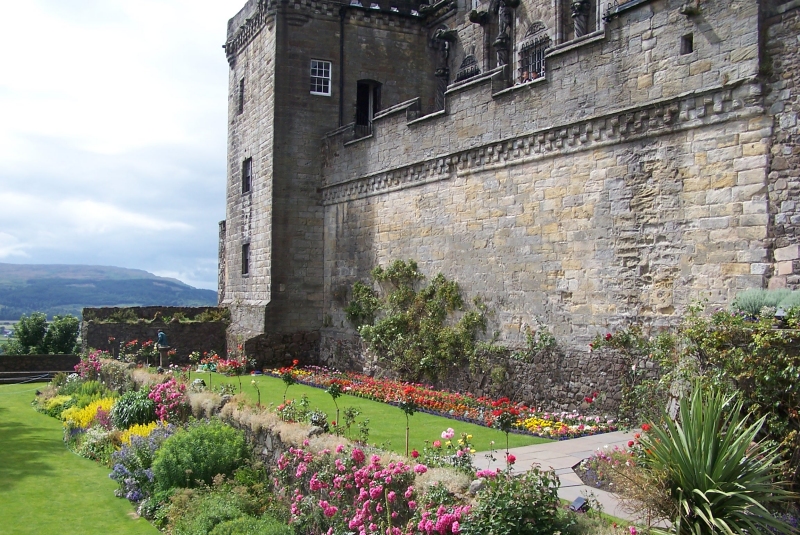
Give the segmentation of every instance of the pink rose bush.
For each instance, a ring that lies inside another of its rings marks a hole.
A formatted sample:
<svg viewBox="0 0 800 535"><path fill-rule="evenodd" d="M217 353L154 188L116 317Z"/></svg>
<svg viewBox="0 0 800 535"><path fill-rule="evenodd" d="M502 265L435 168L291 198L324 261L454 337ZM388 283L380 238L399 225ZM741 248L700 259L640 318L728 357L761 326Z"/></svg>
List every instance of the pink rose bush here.
<svg viewBox="0 0 800 535"><path fill-rule="evenodd" d="M175 378L170 378L168 381L154 386L148 396L156 404L156 414L159 420L164 421L177 421L182 419L189 411L189 406L188 399L186 395L186 385L183 383L178 383Z"/></svg>
<svg viewBox="0 0 800 535"><path fill-rule="evenodd" d="M314 535L353 532L359 535L410 535L420 533L442 535L459 533L461 518L469 511L467 507L444 508L435 503L430 510L418 510L418 496L414 486L415 474L423 474L428 468L421 464L410 465L400 461L383 464L379 455L368 456L362 449L338 446L335 451L324 450L316 454L301 448L291 448L279 458L273 481L276 495L290 504L291 522L301 533Z"/></svg>

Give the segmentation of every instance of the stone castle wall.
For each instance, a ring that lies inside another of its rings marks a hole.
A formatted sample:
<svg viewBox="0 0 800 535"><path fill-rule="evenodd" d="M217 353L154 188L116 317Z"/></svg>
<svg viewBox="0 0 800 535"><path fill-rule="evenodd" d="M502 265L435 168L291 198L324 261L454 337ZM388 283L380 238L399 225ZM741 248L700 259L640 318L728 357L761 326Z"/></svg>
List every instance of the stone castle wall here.
<svg viewBox="0 0 800 535"><path fill-rule="evenodd" d="M588 343L594 336L638 321L654 329L669 328L692 301L707 298L709 307L725 306L742 288L797 285L800 256L796 199L800 185L797 142L798 1L707 0L696 14L683 0L589 1L588 33L576 39L567 2L524 0L512 11L510 66L499 67L492 41L498 30L497 15L488 14L484 26L469 21L470 10L488 11L489 1L438 3L415 21L406 8L390 14L383 3L374 10L306 0L265 11L268 2L250 2L229 28L232 99L238 79L255 77L260 99L251 115L231 116L228 212L225 228L225 305L232 308L234 328L267 363L301 355L309 362L386 373L367 357L344 313L354 281L368 281L371 268L399 259L415 259L429 278L440 272L459 282L468 301L479 296L493 312L487 332L509 347L522 346L526 327L542 322L556 335L560 350L531 364L499 360L517 394L532 403L550 399L555 406L573 407L587 391L604 390L613 405L627 369L615 356L589 354ZM351 124L358 79L381 81L384 96L370 134L355 140ZM536 28L550 38L545 77L517 84L519 47ZM331 97L308 96L306 71L310 57L333 62ZM237 276L237 252L247 233L269 242L251 277ZM254 190L264 202L248 204L237 191L241 161L248 153L269 169L254 171ZM460 371L440 386L489 392L502 386L488 383L486 371ZM469 54L482 73L437 93L434 70L452 80ZM241 33L260 16L267 21L261 30ZM264 218L263 229L246 231L244 222ZM450 38L448 49L437 36Z"/></svg>
<svg viewBox="0 0 800 535"><path fill-rule="evenodd" d="M768 183L774 245L775 274L770 281L770 287L800 288L800 121L800 43L800 2L796 1L777 2L767 20L765 56L765 72L767 78L765 103L774 122L775 132L770 153L770 170Z"/></svg>
<svg viewBox="0 0 800 535"><path fill-rule="evenodd" d="M704 3L707 28L679 13L681 2L650 2L625 11L609 23L604 35L548 55L546 79L498 91L491 75L448 90L445 113L410 121L400 112L376 120L375 137L344 146L330 140L328 164L324 170L326 309L330 325L325 336L337 336L349 331L342 308L347 301L346 290L357 280L367 280L370 268L400 258L415 258L431 278L438 271L458 281L467 297L481 296L494 312L501 342L521 344L526 326L544 322L564 344L583 349L596 334L637 319L664 328L693 300L707 295L712 305L724 305L741 289L764 284L769 273L768 204L764 194L772 123L763 113L758 82L758 5L740 0L733 9L721 3ZM681 38L694 32L694 52L680 55Z"/></svg>

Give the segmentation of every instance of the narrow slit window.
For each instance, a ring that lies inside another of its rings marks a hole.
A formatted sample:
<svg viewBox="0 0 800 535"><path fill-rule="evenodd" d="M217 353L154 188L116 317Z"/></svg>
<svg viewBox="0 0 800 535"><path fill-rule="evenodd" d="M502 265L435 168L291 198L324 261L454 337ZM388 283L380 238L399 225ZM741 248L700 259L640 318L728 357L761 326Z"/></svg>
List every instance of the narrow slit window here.
<svg viewBox="0 0 800 535"><path fill-rule="evenodd" d="M250 270L250 243L246 243L242 245L242 275L248 275Z"/></svg>
<svg viewBox="0 0 800 535"><path fill-rule="evenodd" d="M244 110L244 77L239 82L238 86L237 99L237 113L242 114Z"/></svg>
<svg viewBox="0 0 800 535"><path fill-rule="evenodd" d="M681 55L685 55L693 53L693 34L692 33L682 36L681 41L680 51Z"/></svg>
<svg viewBox="0 0 800 535"><path fill-rule="evenodd" d="M242 194L251 192L252 182L252 158L248 158L243 161L242 168Z"/></svg>
<svg viewBox="0 0 800 535"><path fill-rule="evenodd" d="M332 65L330 61L316 60L311 60L310 69L310 93L316 95L331 96L331 69Z"/></svg>

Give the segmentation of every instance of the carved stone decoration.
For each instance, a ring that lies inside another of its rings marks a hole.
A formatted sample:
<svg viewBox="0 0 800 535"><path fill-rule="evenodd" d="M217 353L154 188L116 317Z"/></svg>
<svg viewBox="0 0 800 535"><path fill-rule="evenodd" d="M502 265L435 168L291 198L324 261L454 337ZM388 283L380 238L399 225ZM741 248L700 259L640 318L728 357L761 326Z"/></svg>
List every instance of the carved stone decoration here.
<svg viewBox="0 0 800 535"><path fill-rule="evenodd" d="M442 26L433 33L432 46L439 50L439 60L434 75L437 79L437 89L435 103L437 110L444 109L444 94L449 84L449 60L451 44L458 40L458 35L457 30Z"/></svg>
<svg viewBox="0 0 800 535"><path fill-rule="evenodd" d="M574 24L574 37L577 38L586 35L588 26L590 2L589 0L571 0L571 14Z"/></svg>
<svg viewBox="0 0 800 535"><path fill-rule="evenodd" d="M490 20L490 14L486 11L482 11L472 10L469 14L469 18L470 22L481 25L487 24Z"/></svg>
<svg viewBox="0 0 800 535"><path fill-rule="evenodd" d="M513 9L519 5L519 0L495 0L490 5L490 12L498 14L498 34L493 44L496 50L497 56L497 66L508 65L509 50L511 42L511 29L513 22Z"/></svg>
<svg viewBox="0 0 800 535"><path fill-rule="evenodd" d="M455 82L459 82L477 76L481 72L477 61L474 54L468 54L463 60L455 77Z"/></svg>
<svg viewBox="0 0 800 535"><path fill-rule="evenodd" d="M680 13L688 17L699 15L701 11L699 4L699 0L687 0L680 8Z"/></svg>

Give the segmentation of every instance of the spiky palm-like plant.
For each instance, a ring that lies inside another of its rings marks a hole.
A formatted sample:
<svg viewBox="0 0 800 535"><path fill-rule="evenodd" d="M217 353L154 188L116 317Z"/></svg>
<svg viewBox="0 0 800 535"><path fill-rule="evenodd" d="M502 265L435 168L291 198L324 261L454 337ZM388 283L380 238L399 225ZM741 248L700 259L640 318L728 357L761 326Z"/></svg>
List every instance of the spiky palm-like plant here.
<svg viewBox="0 0 800 535"><path fill-rule="evenodd" d="M676 506L676 518L672 519L671 530L652 530L658 534L697 535L726 534L731 535L764 533L768 527L781 534L797 533L793 528L773 517L766 507L793 499L794 495L774 481L779 463L776 449L753 446L756 436L764 422L763 418L753 423L748 423L749 418L741 414L742 404L714 389L705 392L698 384L689 399L683 399L680 406L680 424L666 418L663 426L654 425L642 442L645 452L646 468L665 475L667 489Z"/></svg>

